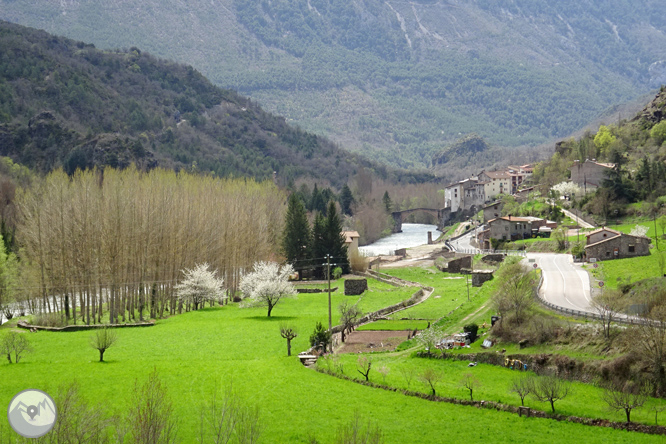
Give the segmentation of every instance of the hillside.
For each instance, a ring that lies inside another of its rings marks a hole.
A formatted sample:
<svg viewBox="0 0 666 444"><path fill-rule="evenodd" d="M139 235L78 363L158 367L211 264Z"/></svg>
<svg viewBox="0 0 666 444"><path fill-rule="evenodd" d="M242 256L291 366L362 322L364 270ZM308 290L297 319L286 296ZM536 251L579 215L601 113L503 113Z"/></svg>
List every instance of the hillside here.
<svg viewBox="0 0 666 444"><path fill-rule="evenodd" d="M119 168L134 163L143 168L150 168L158 165L171 168L195 168L221 176L237 175L268 179L275 170L283 183L302 177L309 177L341 185L362 166L374 171L381 177L392 180L418 181L428 177L392 171L340 149L331 142L293 127L282 118L263 111L256 103L233 92L216 87L191 67L157 59L135 47L125 51L101 51L90 45L0 21L0 154L41 171L47 171L60 166L70 173L77 168L108 165Z"/></svg>
<svg viewBox="0 0 666 444"><path fill-rule="evenodd" d="M0 18L44 29L108 48L139 46L156 55L191 64L219 85L238 90L309 131L328 136L349 149L366 153L391 164L403 166L429 166L431 157L466 133L477 133L494 146L533 146L568 135L581 128L611 106L636 98L666 81L666 5L660 1L594 0L548 2L544 0L461 1L451 0L386 1L304 0L229 0L180 2L175 0L56 2L41 0L22 2L1 0Z"/></svg>
<svg viewBox="0 0 666 444"><path fill-rule="evenodd" d="M579 197L574 203L576 207L594 216L600 223L604 223L611 216L615 218L632 217L656 217L666 211L666 131L666 88L662 87L658 94L636 116L608 125L602 125L596 133L588 132L577 139L572 138L557 143L555 152L549 160L536 167L533 179L546 193L553 185L569 179L571 166L577 161L584 162L588 159L614 164L614 168L609 169L596 192Z"/></svg>

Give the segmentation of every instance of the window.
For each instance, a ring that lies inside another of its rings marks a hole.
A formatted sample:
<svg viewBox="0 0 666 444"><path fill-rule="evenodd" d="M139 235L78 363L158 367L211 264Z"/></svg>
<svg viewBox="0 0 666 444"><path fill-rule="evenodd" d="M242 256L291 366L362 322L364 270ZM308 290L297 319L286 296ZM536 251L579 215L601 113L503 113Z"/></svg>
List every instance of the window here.
<svg viewBox="0 0 666 444"><path fill-rule="evenodd" d="M610 256L610 252L608 251L606 251L606 257L609 257Z"/></svg>
<svg viewBox="0 0 666 444"><path fill-rule="evenodd" d="M635 252L635 245L629 245L628 248L628 252L633 253Z"/></svg>

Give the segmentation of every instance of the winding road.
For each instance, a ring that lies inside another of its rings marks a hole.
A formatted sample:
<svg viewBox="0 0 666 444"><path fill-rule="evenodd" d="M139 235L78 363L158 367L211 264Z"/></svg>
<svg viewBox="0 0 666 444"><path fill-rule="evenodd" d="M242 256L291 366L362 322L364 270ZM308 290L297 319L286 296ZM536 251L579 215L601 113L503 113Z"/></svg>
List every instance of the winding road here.
<svg viewBox="0 0 666 444"><path fill-rule="evenodd" d="M544 300L560 307L593 313L594 309L590 308L591 298L591 291L589 275L580 265L573 263L572 256L567 254L537 253L528 253L527 260L533 259L542 271L544 279L540 291L540 295Z"/></svg>

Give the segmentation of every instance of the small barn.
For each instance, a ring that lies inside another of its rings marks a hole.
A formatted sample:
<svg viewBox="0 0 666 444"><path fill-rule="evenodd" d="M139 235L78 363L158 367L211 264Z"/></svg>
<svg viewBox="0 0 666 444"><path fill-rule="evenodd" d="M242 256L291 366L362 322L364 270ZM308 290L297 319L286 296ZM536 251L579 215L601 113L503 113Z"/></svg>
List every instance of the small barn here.
<svg viewBox="0 0 666 444"><path fill-rule="evenodd" d="M620 232L609 228L603 227L587 234L587 243L585 247L585 253L588 260L594 257L598 261L650 255L649 246L651 242L650 238L643 236L636 236Z"/></svg>

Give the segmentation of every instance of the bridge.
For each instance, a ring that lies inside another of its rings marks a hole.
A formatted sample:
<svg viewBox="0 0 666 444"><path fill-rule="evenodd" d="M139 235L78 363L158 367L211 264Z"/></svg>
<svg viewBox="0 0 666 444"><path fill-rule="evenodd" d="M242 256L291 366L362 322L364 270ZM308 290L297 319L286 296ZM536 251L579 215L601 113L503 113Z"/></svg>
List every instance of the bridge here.
<svg viewBox="0 0 666 444"><path fill-rule="evenodd" d="M451 216L451 209L449 208L440 209L420 208L405 210L391 213L394 220L394 224L393 233L398 233L402 232L403 217L404 217L416 212L422 212L433 215L437 220L438 229L443 228Z"/></svg>

